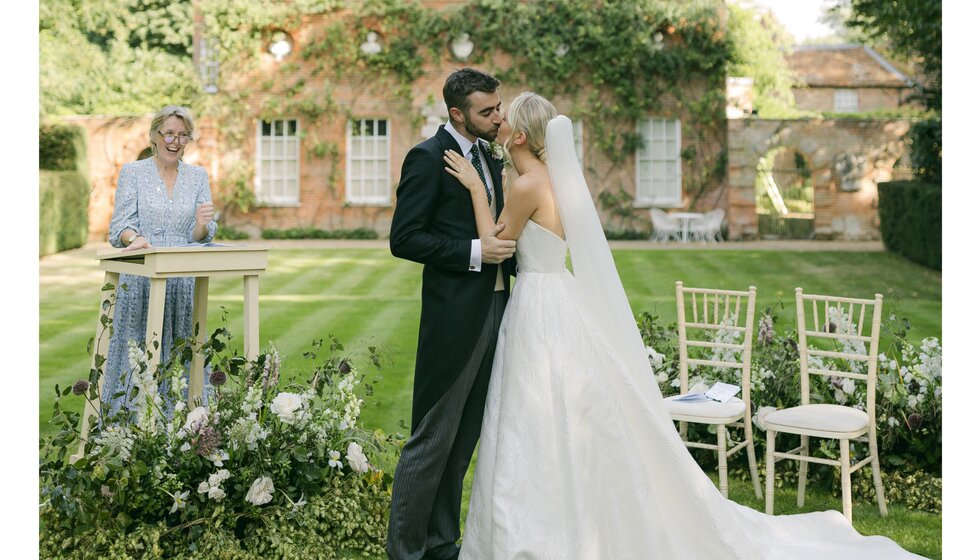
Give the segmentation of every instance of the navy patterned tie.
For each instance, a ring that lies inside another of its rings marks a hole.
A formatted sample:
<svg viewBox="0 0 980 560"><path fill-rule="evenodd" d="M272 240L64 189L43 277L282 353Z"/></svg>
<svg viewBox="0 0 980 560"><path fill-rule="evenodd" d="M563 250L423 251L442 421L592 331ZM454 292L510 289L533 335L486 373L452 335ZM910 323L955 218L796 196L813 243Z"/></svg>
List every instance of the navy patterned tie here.
<svg viewBox="0 0 980 560"><path fill-rule="evenodd" d="M482 181L485 187L487 194L488 205L492 205L492 194L483 170L478 146L478 142L473 144L471 151L472 157L471 161Z"/></svg>

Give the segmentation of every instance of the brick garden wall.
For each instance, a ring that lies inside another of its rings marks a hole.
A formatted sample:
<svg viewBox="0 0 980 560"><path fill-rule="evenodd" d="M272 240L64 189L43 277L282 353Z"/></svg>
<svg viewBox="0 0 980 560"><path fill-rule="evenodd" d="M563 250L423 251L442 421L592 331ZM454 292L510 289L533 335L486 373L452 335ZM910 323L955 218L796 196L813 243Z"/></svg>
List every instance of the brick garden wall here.
<svg viewBox="0 0 980 560"><path fill-rule="evenodd" d="M890 180L895 163L905 152L904 136L911 126L908 120L835 119L772 120L762 119L737 119L728 121L729 160L728 165L728 210L729 236L733 239L754 238L758 233L755 198L755 176L759 158L765 156L770 150L783 146L803 154L812 172L814 191L814 229L817 238L864 239L879 239L877 204L877 182Z"/></svg>

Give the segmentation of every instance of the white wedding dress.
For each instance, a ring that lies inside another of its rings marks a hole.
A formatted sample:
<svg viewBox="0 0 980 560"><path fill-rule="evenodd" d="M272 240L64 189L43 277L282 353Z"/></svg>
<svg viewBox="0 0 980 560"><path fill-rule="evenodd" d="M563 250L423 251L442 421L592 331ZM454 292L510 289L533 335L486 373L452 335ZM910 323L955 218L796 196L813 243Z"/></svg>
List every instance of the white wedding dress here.
<svg viewBox="0 0 980 560"><path fill-rule="evenodd" d="M838 511L772 517L725 499L687 451L666 411L604 238L591 199L574 156L570 120L560 115L549 124L547 145L551 175L568 241L530 220L517 241L518 276L499 332L460 559L628 560L812 559L818 560L918 558L884 537L861 537ZM565 268L566 250L570 248L575 276Z"/></svg>

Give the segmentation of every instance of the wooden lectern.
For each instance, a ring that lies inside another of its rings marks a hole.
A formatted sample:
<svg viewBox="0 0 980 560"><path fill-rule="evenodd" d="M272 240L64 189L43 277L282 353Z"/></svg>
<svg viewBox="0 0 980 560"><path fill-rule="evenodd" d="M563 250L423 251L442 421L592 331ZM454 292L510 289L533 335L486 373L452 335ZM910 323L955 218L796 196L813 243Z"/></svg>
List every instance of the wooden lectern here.
<svg viewBox="0 0 980 560"><path fill-rule="evenodd" d="M205 343L208 337L206 326L209 277L214 276L242 276L244 292L244 354L249 361L257 358L259 345L258 275L266 270L268 251L245 246L191 245L189 246L152 248L129 251L118 249L106 249L98 252L99 268L105 271L105 283L118 287L120 274L144 276L150 279L149 301L145 339L146 347L150 349L161 343L167 278L182 277L195 277L195 285L192 321L196 330L196 341L199 345ZM106 355L109 343L101 317L104 312L112 317L115 290L102 292L91 367L96 368L95 355ZM202 396L204 383L204 358L195 351L191 364L188 393L189 406ZM82 416L79 452L71 457L72 463L83 456L91 418L99 413L89 401ZM154 371L159 363L162 348L153 352L148 364L150 371ZM98 382L100 396L104 381L101 375Z"/></svg>

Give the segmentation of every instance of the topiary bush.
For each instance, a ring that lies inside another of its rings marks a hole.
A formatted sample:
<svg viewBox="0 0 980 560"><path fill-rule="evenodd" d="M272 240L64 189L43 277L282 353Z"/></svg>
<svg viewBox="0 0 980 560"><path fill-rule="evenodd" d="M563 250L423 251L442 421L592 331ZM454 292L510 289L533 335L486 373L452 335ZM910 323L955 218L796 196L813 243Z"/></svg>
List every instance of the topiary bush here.
<svg viewBox="0 0 980 560"><path fill-rule="evenodd" d="M942 269L942 189L937 185L916 181L893 181L878 183L880 227L882 239L886 248L924 266L938 270Z"/></svg>

